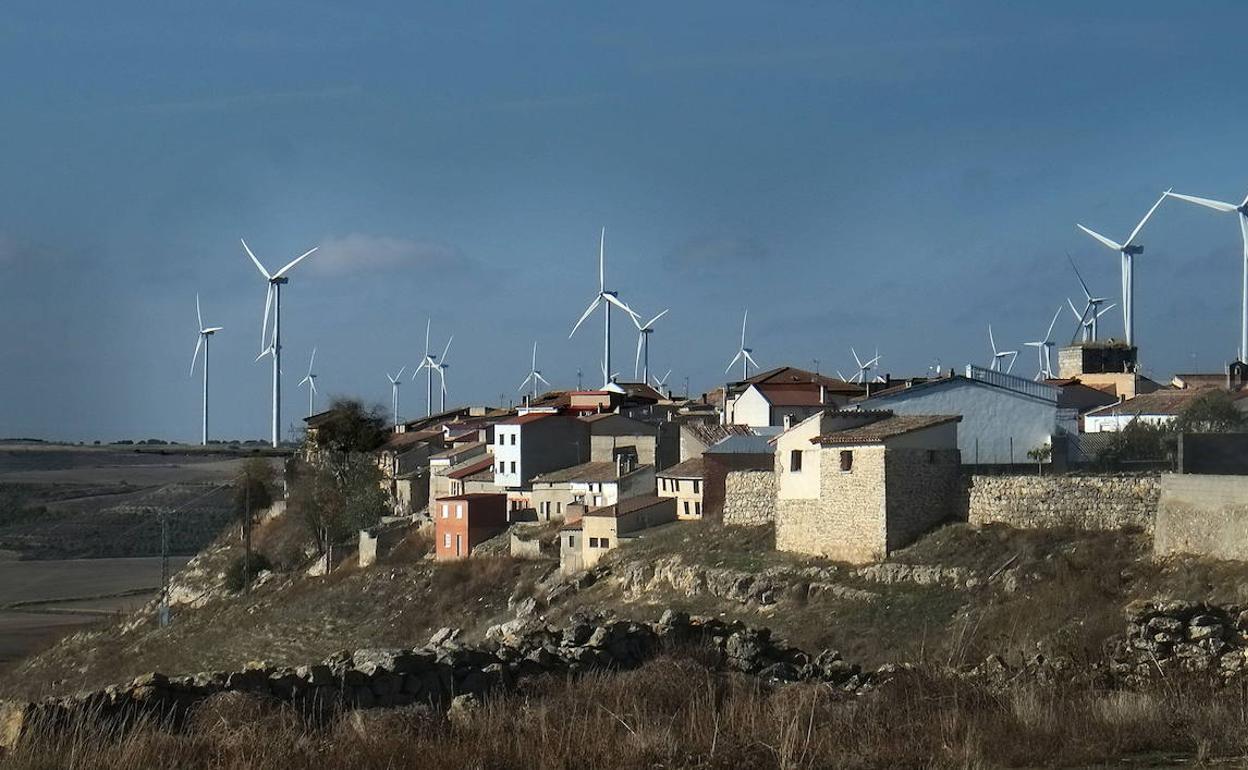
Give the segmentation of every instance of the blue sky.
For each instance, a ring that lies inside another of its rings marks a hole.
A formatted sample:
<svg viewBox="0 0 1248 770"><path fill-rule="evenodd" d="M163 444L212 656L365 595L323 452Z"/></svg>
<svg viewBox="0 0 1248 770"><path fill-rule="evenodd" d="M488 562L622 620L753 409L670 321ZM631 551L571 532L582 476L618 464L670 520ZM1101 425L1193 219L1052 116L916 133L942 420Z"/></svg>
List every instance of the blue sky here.
<svg viewBox="0 0 1248 770"><path fill-rule="evenodd" d="M764 367L786 363L850 372L850 345L883 353L883 369L899 376L987 359L987 323L1010 348L1041 335L1057 305L1080 292L1064 256L1072 254L1097 292L1118 295L1118 261L1073 227L1076 221L1121 238L1164 188L1228 200L1248 194L1242 137L1248 110L1240 53L1248 8L1236 3L636 3L610 9L581 3L513 3L442 8L404 3L117 3L7 3L0 13L0 64L6 101L0 196L0 435L74 439L197 438L199 383L186 375L195 341L194 295L200 292L208 322L226 326L213 345L214 435L257 438L267 434L268 366L254 363L265 287L237 242L242 235L272 268L317 244L322 250L295 269L283 302L287 425L306 412L306 396L294 389L315 344L322 390L390 403L385 373L418 361L429 316L438 348L451 332L450 402L514 398L536 338L543 372L557 385L573 386L578 366L592 382L602 347L598 322L569 342L566 335L596 287L597 230L607 227L608 282L642 313L672 307L652 339L652 367L697 392L718 385L735 350L742 309L749 307L755 356ZM1147 230L1137 271L1137 335L1144 365L1153 375L1221 365L1237 348L1241 241L1233 218L1167 201ZM631 375L635 334L618 335L615 367ZM423 386L404 385L402 412L423 412ZM1121 315L1113 310L1102 330L1121 334ZM1021 354L1016 372L1034 373L1034 355ZM1058 335L1073 333L1073 319L1062 317Z"/></svg>

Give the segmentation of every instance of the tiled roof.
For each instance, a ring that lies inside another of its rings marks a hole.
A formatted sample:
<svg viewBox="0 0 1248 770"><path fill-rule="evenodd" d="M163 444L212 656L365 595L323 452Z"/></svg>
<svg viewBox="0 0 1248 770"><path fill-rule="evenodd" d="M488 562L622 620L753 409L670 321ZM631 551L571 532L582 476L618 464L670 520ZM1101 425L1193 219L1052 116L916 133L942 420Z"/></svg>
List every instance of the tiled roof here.
<svg viewBox="0 0 1248 770"><path fill-rule="evenodd" d="M865 425L815 437L810 442L822 445L842 445L876 443L907 433L963 419L958 415L895 415Z"/></svg>
<svg viewBox="0 0 1248 770"><path fill-rule="evenodd" d="M831 392L855 394L864 392L863 386L836 378L829 377L795 367L783 366L755 374L739 383L743 385L754 384L779 384L810 383L821 384Z"/></svg>
<svg viewBox="0 0 1248 770"><path fill-rule="evenodd" d="M766 383L755 385L756 389L774 406L823 406L822 394L819 385L811 383L789 383L777 384Z"/></svg>
<svg viewBox="0 0 1248 770"><path fill-rule="evenodd" d="M1200 390L1181 389L1177 390L1161 390L1136 396L1121 402L1101 407L1088 412L1088 416L1137 415L1177 415Z"/></svg>
<svg viewBox="0 0 1248 770"><path fill-rule="evenodd" d="M474 442L455 445L431 455L430 459L442 459L451 458L457 455L474 451L479 448L486 446L485 442L478 441Z"/></svg>
<svg viewBox="0 0 1248 770"><path fill-rule="evenodd" d="M441 430L430 430L408 431L401 433L391 433L379 449L383 451L392 451L409 447L436 438L442 438Z"/></svg>
<svg viewBox="0 0 1248 770"><path fill-rule="evenodd" d="M617 481L617 466L615 462L609 461L596 461L581 464L539 475L533 479L534 482L551 483ZM644 464L634 469L631 473L650 467Z"/></svg>
<svg viewBox="0 0 1248 770"><path fill-rule="evenodd" d="M754 432L749 426L732 424L711 424L695 422L684 423L683 428L691 433L702 444L709 447L729 436L738 435L750 435Z"/></svg>
<svg viewBox="0 0 1248 770"><path fill-rule="evenodd" d="M704 461L702 457L695 457L665 469L656 473L657 476L671 478L702 478L704 475Z"/></svg>
<svg viewBox="0 0 1248 770"><path fill-rule="evenodd" d="M480 459L476 459L457 467L453 469L447 474L448 478L461 480L487 469L492 469L494 460L493 455L488 455Z"/></svg>
<svg viewBox="0 0 1248 770"><path fill-rule="evenodd" d="M437 498L437 501L471 501L485 499L491 499L499 497L505 497L505 493L467 493L463 494Z"/></svg>
<svg viewBox="0 0 1248 770"><path fill-rule="evenodd" d="M534 422L554 415L550 413L527 413L529 414L520 415L503 421L498 424L502 425L522 425Z"/></svg>
<svg viewBox="0 0 1248 770"><path fill-rule="evenodd" d="M586 513L585 517L604 517L615 518L662 503L668 502L674 506L675 498L666 498L655 495L646 495L624 499L616 504L594 508Z"/></svg>

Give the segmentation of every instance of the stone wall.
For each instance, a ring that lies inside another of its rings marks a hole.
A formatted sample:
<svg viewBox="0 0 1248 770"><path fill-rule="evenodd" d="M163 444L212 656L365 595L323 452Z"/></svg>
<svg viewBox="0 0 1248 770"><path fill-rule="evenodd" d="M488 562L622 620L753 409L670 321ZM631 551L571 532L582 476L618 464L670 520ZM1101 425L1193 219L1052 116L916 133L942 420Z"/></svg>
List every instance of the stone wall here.
<svg viewBox="0 0 1248 770"><path fill-rule="evenodd" d="M1017 528L1032 529L1067 527L1090 530L1110 530L1126 528L1138 528L1151 532L1157 512L1160 489L1159 474L1048 475L992 475L976 474L964 477L966 499L961 503L968 522L974 525L1001 523Z"/></svg>
<svg viewBox="0 0 1248 770"><path fill-rule="evenodd" d="M1164 474L1161 478L1161 490L1154 536L1154 555L1160 557L1181 553L1230 560L1248 560L1248 476Z"/></svg>
<svg viewBox="0 0 1248 770"><path fill-rule="evenodd" d="M886 527L886 551L891 552L906 546L938 525L951 519L955 513L961 474L961 452L956 449L935 450L897 447L888 449L885 456L887 486L885 491Z"/></svg>
<svg viewBox="0 0 1248 770"><path fill-rule="evenodd" d="M725 498L723 514L724 525L754 526L769 523L775 521L776 507L776 477L773 469L765 470L741 470L729 471L725 478Z"/></svg>
<svg viewBox="0 0 1248 770"><path fill-rule="evenodd" d="M885 447L879 445L824 449L820 464L820 498L809 500L785 500L783 509L777 519L776 534L776 549L820 556L837 560L861 563L883 558L886 548L885 509ZM852 470L841 472L840 451L852 452Z"/></svg>

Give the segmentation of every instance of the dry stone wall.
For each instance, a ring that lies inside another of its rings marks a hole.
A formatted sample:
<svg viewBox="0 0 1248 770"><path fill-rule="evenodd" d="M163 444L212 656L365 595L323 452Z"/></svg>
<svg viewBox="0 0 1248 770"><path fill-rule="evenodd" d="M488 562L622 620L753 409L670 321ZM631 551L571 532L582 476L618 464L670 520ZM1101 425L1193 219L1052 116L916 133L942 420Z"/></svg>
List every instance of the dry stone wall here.
<svg viewBox="0 0 1248 770"><path fill-rule="evenodd" d="M1136 527L1151 533L1157 513L1160 490L1159 474L1096 475L972 475L966 478L966 509L968 522L974 525L1001 523L1017 528L1034 529L1067 527L1089 530L1112 530Z"/></svg>
<svg viewBox="0 0 1248 770"><path fill-rule="evenodd" d="M724 525L749 526L761 525L775 521L776 505L776 475L771 469L766 470L740 470L727 472L725 480L725 501L723 515Z"/></svg>

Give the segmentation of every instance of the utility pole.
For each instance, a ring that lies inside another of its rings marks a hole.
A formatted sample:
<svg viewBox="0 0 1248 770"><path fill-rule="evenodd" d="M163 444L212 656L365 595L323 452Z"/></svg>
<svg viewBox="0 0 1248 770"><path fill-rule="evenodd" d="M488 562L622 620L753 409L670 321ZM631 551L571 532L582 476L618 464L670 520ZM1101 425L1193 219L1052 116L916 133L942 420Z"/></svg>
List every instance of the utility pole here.
<svg viewBox="0 0 1248 770"><path fill-rule="evenodd" d="M167 627L170 621L169 604L169 588L168 531L167 514L163 509L160 514L161 538L161 568L162 572L160 601L158 611L158 621L161 628Z"/></svg>

